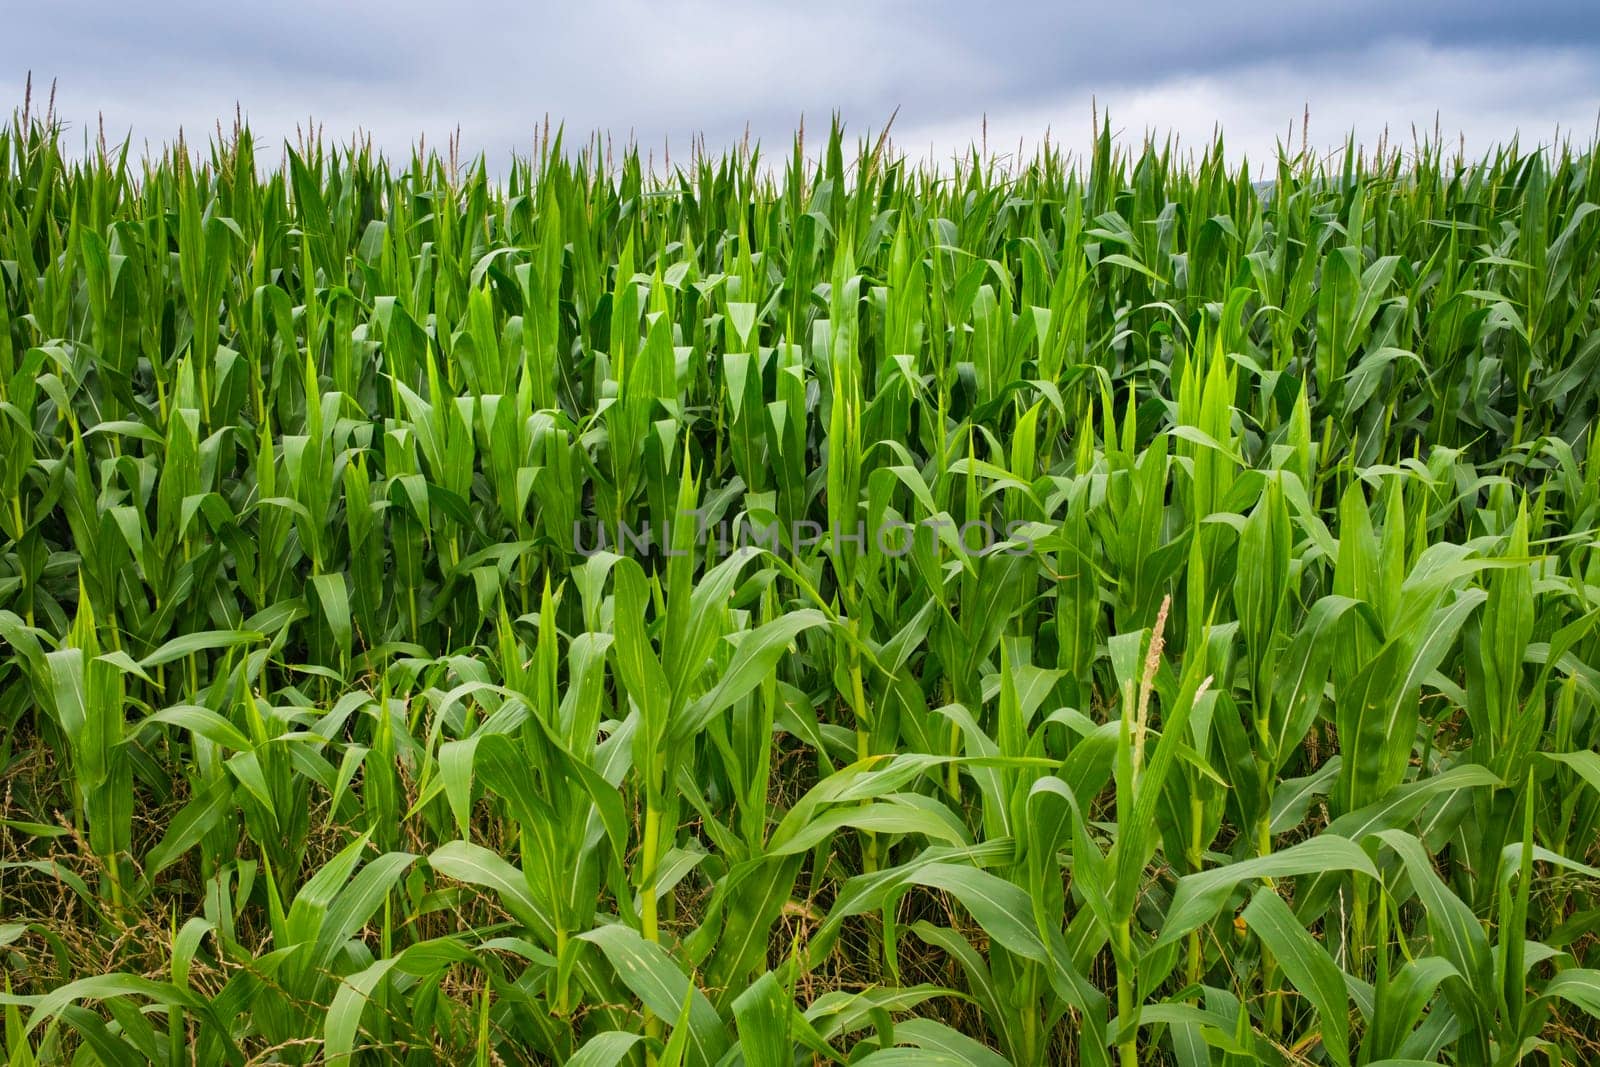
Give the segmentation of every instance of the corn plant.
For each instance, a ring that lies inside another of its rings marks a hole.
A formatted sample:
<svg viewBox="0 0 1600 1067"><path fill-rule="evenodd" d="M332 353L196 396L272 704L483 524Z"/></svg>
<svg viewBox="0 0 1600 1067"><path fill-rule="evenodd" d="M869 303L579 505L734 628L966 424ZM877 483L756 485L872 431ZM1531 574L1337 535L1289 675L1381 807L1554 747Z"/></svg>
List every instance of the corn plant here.
<svg viewBox="0 0 1600 1067"><path fill-rule="evenodd" d="M268 157L244 125L136 158L125 145L72 151L55 116L22 111L0 134L0 1043L8 1064L122 1063L1047 1064L1591 1063L1600 1055L1600 474L1589 460L1600 435L1600 172L1593 148L1500 146L1473 160L1434 144L1281 155L1258 182L1214 143L1195 156L1096 129L1086 152L914 164L883 130L852 145L840 124L776 157L752 146L668 163L547 129L507 168L418 148L400 158L307 134Z"/></svg>

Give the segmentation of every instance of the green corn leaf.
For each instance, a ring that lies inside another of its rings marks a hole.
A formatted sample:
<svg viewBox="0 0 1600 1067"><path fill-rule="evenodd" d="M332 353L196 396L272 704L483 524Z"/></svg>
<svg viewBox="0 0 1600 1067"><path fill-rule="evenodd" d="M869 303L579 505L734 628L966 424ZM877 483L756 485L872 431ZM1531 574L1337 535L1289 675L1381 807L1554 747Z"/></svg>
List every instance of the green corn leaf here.
<svg viewBox="0 0 1600 1067"><path fill-rule="evenodd" d="M709 1001L682 972L660 946L646 941L631 929L616 925L606 925L579 936L598 947L616 972L619 978L649 1010L662 1017L678 1019L682 1011L685 1015L684 1025L679 1027L688 1037L683 1062L694 1064L715 1064L731 1043L726 1028Z"/></svg>
<svg viewBox="0 0 1600 1067"><path fill-rule="evenodd" d="M1340 1064L1350 1064L1349 1015L1343 976L1334 962L1295 917L1292 911L1271 888L1257 890L1241 916L1283 968L1297 989L1311 1001L1317 1013L1321 1043L1333 1061Z"/></svg>
<svg viewBox="0 0 1600 1067"><path fill-rule="evenodd" d="M1326 833L1312 839L1271 854L1192 874L1180 879L1156 942L1156 948L1173 943L1216 915L1230 893L1241 883L1252 879L1289 877L1329 870L1354 870L1376 878L1378 873L1366 853L1347 839Z"/></svg>

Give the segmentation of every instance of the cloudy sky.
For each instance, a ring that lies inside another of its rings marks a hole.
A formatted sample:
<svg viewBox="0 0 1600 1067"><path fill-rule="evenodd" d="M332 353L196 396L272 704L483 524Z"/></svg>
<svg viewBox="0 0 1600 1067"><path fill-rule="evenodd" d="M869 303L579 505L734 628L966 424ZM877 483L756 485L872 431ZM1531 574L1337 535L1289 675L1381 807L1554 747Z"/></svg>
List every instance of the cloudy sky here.
<svg viewBox="0 0 1600 1067"><path fill-rule="evenodd" d="M805 4L633 2L530 3L295 0L243 5L219 0L48 0L8 5L0 48L0 80L16 106L31 69L37 97L57 78L57 106L79 144L102 114L108 135L160 144L184 127L191 141L241 106L260 141L276 144L309 116L340 137L363 128L385 149L403 152L421 133L437 144L459 124L465 149L499 160L526 149L546 113L576 132L603 130L682 153L697 132L714 148L751 134L780 153L803 113L814 130L836 109L855 133L877 128L898 107L893 140L908 155L944 158L979 138L987 117L988 146L996 151L1045 134L1075 149L1087 144L1094 99L1125 138L1171 134L1198 144L1220 123L1232 155L1267 156L1310 105L1310 142L1328 148L1351 131L1370 144L1388 128L1409 143L1411 126L1463 137L1472 151L1520 131L1525 146L1549 142L1560 128L1586 143L1600 118L1600 6L1589 0L1410 2L1373 0L1099 3L1072 5L808 0Z"/></svg>

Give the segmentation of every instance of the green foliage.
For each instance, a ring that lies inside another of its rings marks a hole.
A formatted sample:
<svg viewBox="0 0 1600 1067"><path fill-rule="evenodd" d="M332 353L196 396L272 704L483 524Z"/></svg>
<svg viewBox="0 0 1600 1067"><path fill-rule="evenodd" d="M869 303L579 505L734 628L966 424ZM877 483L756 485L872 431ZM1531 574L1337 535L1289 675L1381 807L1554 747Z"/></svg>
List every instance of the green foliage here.
<svg viewBox="0 0 1600 1067"><path fill-rule="evenodd" d="M58 130L18 118L0 137L0 962L7 1062L794 1064L1590 1062L1600 1053L1600 590L1600 476L1589 463L1600 396L1600 171L1592 151L1499 149L1480 161L1414 152L1280 159L1266 184L1227 164L1220 140L1188 163L1156 144L1129 151L1103 130L1081 167L1052 148L1009 170L975 155L940 173L908 165L883 138L770 161L745 150L651 174L636 154L548 139L498 181L479 163L304 142L264 169L245 128L195 154L64 156Z"/></svg>

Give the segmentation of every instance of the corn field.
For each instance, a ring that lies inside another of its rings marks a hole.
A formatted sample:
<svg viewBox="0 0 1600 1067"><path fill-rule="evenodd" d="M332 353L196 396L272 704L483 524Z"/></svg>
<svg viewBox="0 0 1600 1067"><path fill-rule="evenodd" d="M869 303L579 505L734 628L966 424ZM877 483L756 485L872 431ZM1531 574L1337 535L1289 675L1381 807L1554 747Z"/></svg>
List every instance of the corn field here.
<svg viewBox="0 0 1600 1067"><path fill-rule="evenodd" d="M1232 164L1220 140L1195 153L1095 132L1086 154L912 164L885 137L798 136L789 155L746 149L663 162L548 132L505 173L420 147L404 160L311 136L269 152L243 128L137 157L126 145L68 149L60 123L19 113L0 135L0 996L9 1067L140 1063L796 1065L1595 1063L1600 1049L1600 471L1591 462L1600 392L1600 163L1592 148L1505 146L1474 160L1433 142Z"/></svg>

